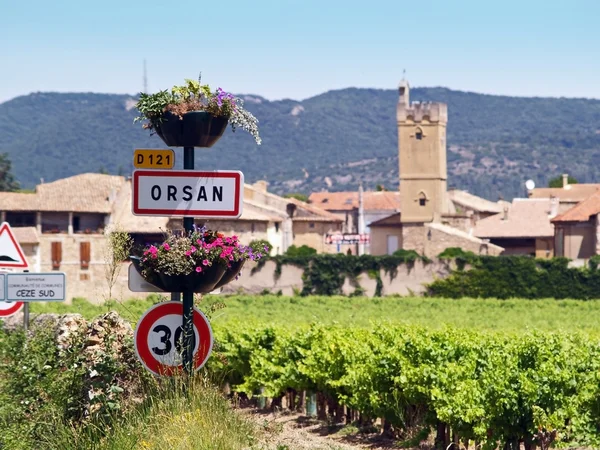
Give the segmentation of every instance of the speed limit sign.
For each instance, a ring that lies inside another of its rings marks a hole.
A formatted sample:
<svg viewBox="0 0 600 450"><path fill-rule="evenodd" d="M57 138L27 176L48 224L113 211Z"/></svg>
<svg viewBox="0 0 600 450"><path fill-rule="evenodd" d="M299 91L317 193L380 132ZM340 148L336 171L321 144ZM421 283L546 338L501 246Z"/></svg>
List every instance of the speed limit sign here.
<svg viewBox="0 0 600 450"><path fill-rule="evenodd" d="M0 301L0 318L4 317L8 317L16 313L23 307L24 303L22 302L10 302Z"/></svg>
<svg viewBox="0 0 600 450"><path fill-rule="evenodd" d="M170 301L156 304L144 313L137 324L134 337L135 350L138 357L146 369L157 375L171 376L183 372L183 303L176 301ZM194 308L193 319L194 338L193 339L194 347L193 356L194 370L199 370L207 361L212 350L213 342L213 334L208 320L200 310Z"/></svg>

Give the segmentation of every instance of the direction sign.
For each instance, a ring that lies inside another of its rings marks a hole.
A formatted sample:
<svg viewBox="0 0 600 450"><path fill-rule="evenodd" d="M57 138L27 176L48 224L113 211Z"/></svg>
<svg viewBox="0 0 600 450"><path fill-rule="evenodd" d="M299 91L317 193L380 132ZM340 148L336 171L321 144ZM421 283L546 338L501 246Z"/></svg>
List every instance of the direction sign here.
<svg viewBox="0 0 600 450"><path fill-rule="evenodd" d="M10 226L6 221L0 225L0 267L9 268L27 268L28 265L23 251L15 237Z"/></svg>
<svg viewBox="0 0 600 450"><path fill-rule="evenodd" d="M173 169L175 162L175 152L170 149L136 149L134 152L134 167L142 169Z"/></svg>
<svg viewBox="0 0 600 450"><path fill-rule="evenodd" d="M183 371L182 345L183 303L176 301L158 303L145 312L137 324L134 337L135 352L142 363L148 370L157 375L171 376ZM193 318L194 338L193 364L196 371L200 369L207 361L212 350L213 342L213 334L207 318L198 309L194 308Z"/></svg>
<svg viewBox="0 0 600 450"><path fill-rule="evenodd" d="M135 292L166 292L146 281L138 272L131 263L128 269L128 287L130 291Z"/></svg>
<svg viewBox="0 0 600 450"><path fill-rule="evenodd" d="M5 302L6 295L5 284L5 274L0 274L0 301L0 317L7 317L12 315L19 311L23 307L24 303L22 302Z"/></svg>
<svg viewBox="0 0 600 450"><path fill-rule="evenodd" d="M27 272L25 273L10 273L6 274L6 301L13 301L30 302L39 301L65 301L66 278L64 273L35 273Z"/></svg>
<svg viewBox="0 0 600 450"><path fill-rule="evenodd" d="M237 218L241 216L242 210L244 178L241 171L199 171L185 170L177 171L135 170L133 173L132 196L133 194L132 211L134 215L169 216L182 216L212 218Z"/></svg>

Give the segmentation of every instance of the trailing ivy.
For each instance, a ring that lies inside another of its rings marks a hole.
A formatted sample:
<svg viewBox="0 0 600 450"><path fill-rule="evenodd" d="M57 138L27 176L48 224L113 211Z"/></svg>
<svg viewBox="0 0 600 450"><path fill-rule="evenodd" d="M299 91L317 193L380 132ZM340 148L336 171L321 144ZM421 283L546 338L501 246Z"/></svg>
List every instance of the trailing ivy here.
<svg viewBox="0 0 600 450"><path fill-rule="evenodd" d="M362 273L367 273L377 281L376 295L382 295L383 282L379 274L382 270L392 279L396 278L399 265L407 265L411 270L417 260L426 263L432 262L427 258L413 251L406 251L402 250L390 255L377 256L369 255L321 254L305 256L298 256L282 255L261 259L250 273L254 273L262 268L267 261L273 261L276 266L274 274L276 279L280 276L284 265L292 265L303 269L302 279L303 283L302 295L337 295L342 294L342 287L347 276L353 285L358 286L357 278Z"/></svg>
<svg viewBox="0 0 600 450"><path fill-rule="evenodd" d="M445 252L440 258L453 256L457 263L457 269L448 278L436 280L428 286L428 295L451 298L471 297L504 299L517 297L524 298L589 299L600 298L600 273L597 269L597 259L590 261L590 267L568 268L569 259L564 258L540 259L524 256L479 256L467 253ZM466 264L470 265L470 270L463 270Z"/></svg>

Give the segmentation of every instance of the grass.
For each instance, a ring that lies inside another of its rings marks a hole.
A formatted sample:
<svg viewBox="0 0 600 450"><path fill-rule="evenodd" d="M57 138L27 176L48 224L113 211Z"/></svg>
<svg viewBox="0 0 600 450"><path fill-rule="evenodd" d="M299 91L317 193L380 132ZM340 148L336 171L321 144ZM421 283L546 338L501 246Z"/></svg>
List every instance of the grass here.
<svg viewBox="0 0 600 450"><path fill-rule="evenodd" d="M368 327L374 322L386 321L403 324L416 324L434 328L439 328L448 325L480 330L521 331L528 329L554 331L558 330L595 332L600 321L600 302L594 301L544 299L538 300L450 299L411 297L390 297L378 298L356 297L291 297L270 295L262 296L235 295L231 296L206 296L198 305L205 311L218 302L226 306L211 313L211 322L215 328L238 322L270 323L275 325L300 326L308 323L343 324ZM53 303L32 303L32 312L80 313L88 319L110 310L116 310L125 318L135 323L144 311L157 301L157 296L152 296L144 300L111 301L103 305L94 305L82 299L75 299L72 305Z"/></svg>
<svg viewBox="0 0 600 450"><path fill-rule="evenodd" d="M88 449L117 450L140 449L165 450L169 449L188 450L231 450L248 448L256 443L256 427L250 420L232 410L229 404L217 390L200 380L192 384L185 394L181 380L177 380L169 386L161 388L155 395L148 395L146 404L127 414L111 427L100 424L94 424L78 430L66 427L57 429L56 433L48 437L47 447L67 450Z"/></svg>

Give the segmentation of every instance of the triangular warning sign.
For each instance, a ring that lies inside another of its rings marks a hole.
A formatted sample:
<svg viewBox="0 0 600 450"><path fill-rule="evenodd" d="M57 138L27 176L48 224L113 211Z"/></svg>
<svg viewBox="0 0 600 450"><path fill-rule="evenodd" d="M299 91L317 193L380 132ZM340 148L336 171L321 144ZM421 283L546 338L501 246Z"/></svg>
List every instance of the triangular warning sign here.
<svg viewBox="0 0 600 450"><path fill-rule="evenodd" d="M24 255L23 251L15 237L10 226L6 221L0 225L0 267L15 268L27 268L28 264Z"/></svg>

